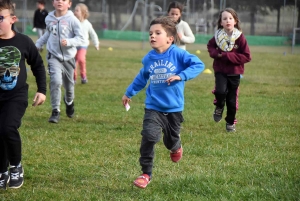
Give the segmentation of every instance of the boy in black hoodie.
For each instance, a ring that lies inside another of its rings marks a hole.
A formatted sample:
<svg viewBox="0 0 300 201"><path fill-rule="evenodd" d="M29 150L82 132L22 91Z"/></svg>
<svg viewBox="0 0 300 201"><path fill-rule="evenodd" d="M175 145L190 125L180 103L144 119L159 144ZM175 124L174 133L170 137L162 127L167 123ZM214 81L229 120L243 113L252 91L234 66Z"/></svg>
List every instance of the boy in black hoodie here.
<svg viewBox="0 0 300 201"><path fill-rule="evenodd" d="M24 171L21 162L22 153L21 148L21 138L18 130L21 125L21 121L28 105L28 95L27 72L25 62L32 67L31 69L36 79L37 91L33 100L34 101L33 106L41 105L45 102L46 96L46 74L42 59L32 40L27 36L12 30L12 26L17 19L14 13L14 8L13 3L9 0L2 0L0 3L0 123L0 189L14 188L18 188L22 186L24 181Z"/></svg>

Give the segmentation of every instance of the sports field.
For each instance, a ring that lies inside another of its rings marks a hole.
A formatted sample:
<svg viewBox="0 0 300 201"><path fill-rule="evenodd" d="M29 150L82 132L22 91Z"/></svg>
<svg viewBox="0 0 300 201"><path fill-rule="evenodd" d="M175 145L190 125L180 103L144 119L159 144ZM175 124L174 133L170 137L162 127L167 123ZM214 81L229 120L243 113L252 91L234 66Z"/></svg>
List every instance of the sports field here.
<svg viewBox="0 0 300 201"><path fill-rule="evenodd" d="M300 54L290 55L290 47L250 47L252 54L252 61L244 66L246 70L241 81L239 103L237 132L228 134L225 130L225 120L215 124L212 118L214 107L212 103L214 97L211 92L214 86L214 74L201 74L197 78L186 83L185 98L186 102L183 114L185 119L181 135L184 151L183 159L178 163L172 163L169 157L169 153L161 142L157 144L153 179L146 189L139 189L132 185L133 180L140 174L139 157L140 134L144 111L144 90L132 99L130 111L126 112L120 101L126 89L141 68L141 59L149 49L149 45L135 42L109 41L101 41L99 53L90 46L87 57L88 85L77 83L75 103L76 115L72 120L65 116L65 105L61 105L61 121L57 124L48 123L51 112L49 91L45 105L35 108L29 106L20 129L23 142L23 164L25 172L25 184L19 189L0 191L0 200L12 201L73 200L201 200L300 200L300 125L299 121L300 103ZM208 69L212 70L212 60L208 55L205 45L188 45L188 50L194 54L198 49L202 52L198 55ZM30 85L30 102L36 90L32 73L28 70L28 81ZM112 51L107 50L112 47Z"/></svg>

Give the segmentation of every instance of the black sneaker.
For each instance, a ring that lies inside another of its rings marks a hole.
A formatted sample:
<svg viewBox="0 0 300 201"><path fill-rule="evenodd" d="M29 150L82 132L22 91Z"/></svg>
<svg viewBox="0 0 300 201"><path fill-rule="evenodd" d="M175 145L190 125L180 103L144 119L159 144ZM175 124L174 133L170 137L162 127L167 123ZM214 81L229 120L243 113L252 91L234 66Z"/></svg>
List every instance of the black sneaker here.
<svg viewBox="0 0 300 201"><path fill-rule="evenodd" d="M52 110L52 114L48 121L51 123L58 123L60 117L60 113L57 109L53 109L55 110Z"/></svg>
<svg viewBox="0 0 300 201"><path fill-rule="evenodd" d="M214 111L213 117L215 122L220 122L222 118L222 115L224 108L216 107Z"/></svg>
<svg viewBox="0 0 300 201"><path fill-rule="evenodd" d="M71 105L68 105L65 100L64 98L64 100L66 107L66 113L69 118L72 118L74 115L74 100L73 100Z"/></svg>
<svg viewBox="0 0 300 201"><path fill-rule="evenodd" d="M23 184L24 180L23 175L24 177L24 171L22 166L20 167L13 167L9 169L10 178L9 187L9 188L13 188L15 189L20 188Z"/></svg>
<svg viewBox="0 0 300 201"><path fill-rule="evenodd" d="M226 128L227 132L234 132L236 131L235 127L236 129L235 124L230 124L226 123Z"/></svg>
<svg viewBox="0 0 300 201"><path fill-rule="evenodd" d="M0 178L0 189L8 190L7 189L8 184L10 180L10 179L9 175L3 174L2 174Z"/></svg>

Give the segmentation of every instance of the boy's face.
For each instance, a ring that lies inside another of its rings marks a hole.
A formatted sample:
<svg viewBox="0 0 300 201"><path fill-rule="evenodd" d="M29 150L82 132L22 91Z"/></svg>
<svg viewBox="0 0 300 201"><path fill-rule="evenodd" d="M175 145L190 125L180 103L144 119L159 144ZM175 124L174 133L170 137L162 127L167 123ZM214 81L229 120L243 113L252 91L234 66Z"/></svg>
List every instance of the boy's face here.
<svg viewBox="0 0 300 201"><path fill-rule="evenodd" d="M70 0L53 0L53 5L56 11L66 11L70 8L72 4Z"/></svg>
<svg viewBox="0 0 300 201"><path fill-rule="evenodd" d="M155 50L160 53L164 52L171 46L174 39L174 37L172 36L168 36L167 33L161 24L155 24L151 26L149 32L149 40L151 47Z"/></svg>
<svg viewBox="0 0 300 201"><path fill-rule="evenodd" d="M11 14L9 10L7 9L5 9L0 11L0 37L2 37L9 33L11 30L12 25L16 20L17 19L16 16L11 16Z"/></svg>

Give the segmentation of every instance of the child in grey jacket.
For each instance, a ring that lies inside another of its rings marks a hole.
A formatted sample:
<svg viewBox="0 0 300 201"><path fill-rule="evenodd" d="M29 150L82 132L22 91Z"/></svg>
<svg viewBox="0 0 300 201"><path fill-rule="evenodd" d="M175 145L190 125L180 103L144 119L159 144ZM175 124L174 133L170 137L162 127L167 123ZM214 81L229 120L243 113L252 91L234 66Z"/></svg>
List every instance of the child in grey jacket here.
<svg viewBox="0 0 300 201"><path fill-rule="evenodd" d="M53 5L56 9L49 13L45 20L46 24L46 31L44 35L36 41L36 46L39 50L45 43L48 51L47 59L50 78L50 93L52 110L52 114L48 121L52 123L58 123L60 115L61 87L63 85L65 89L64 102L66 106L66 114L71 119L74 115L74 80L73 78L75 66L75 56L77 51L76 47L81 45L84 42L83 33L80 22L75 16L72 11L68 10L71 6L72 2L71 0L63 1L57 1L53 0Z"/></svg>

